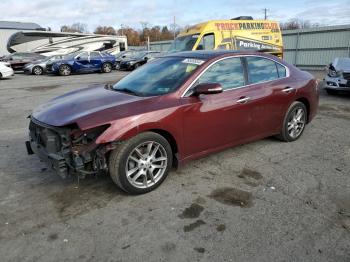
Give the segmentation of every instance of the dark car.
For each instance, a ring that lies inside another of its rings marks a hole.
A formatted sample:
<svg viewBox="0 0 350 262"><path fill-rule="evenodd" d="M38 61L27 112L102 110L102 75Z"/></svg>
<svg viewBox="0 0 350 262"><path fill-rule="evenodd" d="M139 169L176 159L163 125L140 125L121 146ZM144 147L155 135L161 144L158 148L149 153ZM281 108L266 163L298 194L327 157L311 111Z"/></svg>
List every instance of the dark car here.
<svg viewBox="0 0 350 262"><path fill-rule="evenodd" d="M116 60L116 66L115 66L117 70L119 69L121 61L125 60L123 59L127 59L132 56L133 56L138 52L140 51L130 50L126 50L128 51L123 51L116 55L115 54Z"/></svg>
<svg viewBox="0 0 350 262"><path fill-rule="evenodd" d="M309 73L301 71L272 55L258 53L227 51L196 51L170 54L155 60L129 74L114 85L94 86L60 96L35 109L31 117L29 128L29 140L26 144L29 153L34 152L64 177L71 173L83 175L108 172L116 184L125 191L132 193L145 193L158 187L166 177L171 167L224 149L266 137L277 135L281 140L289 142L297 140L302 134L306 125L314 118L318 107L318 96L317 82Z"/></svg>
<svg viewBox="0 0 350 262"><path fill-rule="evenodd" d="M34 61L40 60L45 58L47 57L36 53L22 53L16 52L2 58L3 59L0 60L9 62L14 71L21 71L24 69L25 65Z"/></svg>
<svg viewBox="0 0 350 262"><path fill-rule="evenodd" d="M71 54L64 57L64 59L55 61L47 64L46 69L48 73L58 74L63 76L67 76L73 73L86 73L97 72L110 73L115 65L115 56L107 53L94 51L92 52L80 52Z"/></svg>
<svg viewBox="0 0 350 262"><path fill-rule="evenodd" d="M132 70L136 69L141 66L147 63L148 61L160 56L161 53L160 52L152 51L139 51L141 52L136 52L134 53L130 56L122 59L117 67L117 69L122 70Z"/></svg>

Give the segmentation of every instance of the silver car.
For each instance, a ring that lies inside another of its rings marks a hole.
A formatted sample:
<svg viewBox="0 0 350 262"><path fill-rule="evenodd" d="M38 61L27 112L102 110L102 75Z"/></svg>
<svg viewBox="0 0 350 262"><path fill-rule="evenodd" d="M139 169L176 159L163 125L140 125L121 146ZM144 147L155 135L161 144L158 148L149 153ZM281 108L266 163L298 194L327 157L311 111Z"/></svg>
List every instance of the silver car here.
<svg viewBox="0 0 350 262"><path fill-rule="evenodd" d="M326 90L328 94L335 94L339 91L350 91L350 58L343 57L341 58L335 58L333 62L327 66L326 71L327 74L324 80L324 87Z"/></svg>
<svg viewBox="0 0 350 262"><path fill-rule="evenodd" d="M57 56L48 57L44 59L38 60L31 63L26 64L24 68L24 72L28 74L41 75L45 73L46 73L46 67L47 63L52 62L56 60L59 60L63 58L63 56L59 55L55 55Z"/></svg>

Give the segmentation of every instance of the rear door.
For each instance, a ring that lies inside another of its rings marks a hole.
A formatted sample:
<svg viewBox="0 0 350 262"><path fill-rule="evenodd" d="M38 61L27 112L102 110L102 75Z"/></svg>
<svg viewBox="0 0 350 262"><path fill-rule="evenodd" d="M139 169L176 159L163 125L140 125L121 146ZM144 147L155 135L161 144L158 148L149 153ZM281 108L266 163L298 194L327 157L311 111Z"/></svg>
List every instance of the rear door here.
<svg viewBox="0 0 350 262"><path fill-rule="evenodd" d="M90 62L91 70L100 70L102 67L102 58L100 53L98 52L91 52L90 55Z"/></svg>
<svg viewBox="0 0 350 262"><path fill-rule="evenodd" d="M295 90L293 86L289 85L286 80L288 72L286 67L268 58L257 56L246 56L245 58L246 67L248 75L248 86L246 87L244 96L248 98L248 102L253 106L252 110L253 124L253 135L258 137L272 134L278 132L283 121L287 108L295 98Z"/></svg>

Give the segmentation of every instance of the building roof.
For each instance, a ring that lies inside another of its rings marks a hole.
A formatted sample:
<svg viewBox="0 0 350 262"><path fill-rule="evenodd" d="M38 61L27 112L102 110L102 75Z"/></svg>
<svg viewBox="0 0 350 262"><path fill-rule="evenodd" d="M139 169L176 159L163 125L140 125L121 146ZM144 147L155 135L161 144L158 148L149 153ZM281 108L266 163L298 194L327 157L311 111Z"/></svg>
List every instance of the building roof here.
<svg viewBox="0 0 350 262"><path fill-rule="evenodd" d="M18 22L12 21L0 21L0 29L9 29L26 30L45 30L41 26L35 23Z"/></svg>

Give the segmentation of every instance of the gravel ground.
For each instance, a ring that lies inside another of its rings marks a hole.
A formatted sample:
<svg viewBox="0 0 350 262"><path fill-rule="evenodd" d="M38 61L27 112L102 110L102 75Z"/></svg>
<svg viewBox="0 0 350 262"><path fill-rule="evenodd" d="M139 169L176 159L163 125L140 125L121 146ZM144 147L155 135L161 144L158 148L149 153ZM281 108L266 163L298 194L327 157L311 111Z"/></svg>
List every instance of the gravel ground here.
<svg viewBox="0 0 350 262"><path fill-rule="evenodd" d="M142 196L129 196L120 191L108 176L90 177L77 183L77 179L63 180L50 170L35 156L27 156L24 144L27 137L28 117L33 108L53 97L84 86L115 81L127 73L114 71L110 74L93 74L65 77L16 75L13 79L0 81L0 245L1 261L270 261L350 261L350 95L329 96L322 90L321 95L319 113L312 123L308 125L301 139L293 143L283 143L273 138L269 138L227 150L190 163L180 169L172 171L166 181L155 191Z"/></svg>

